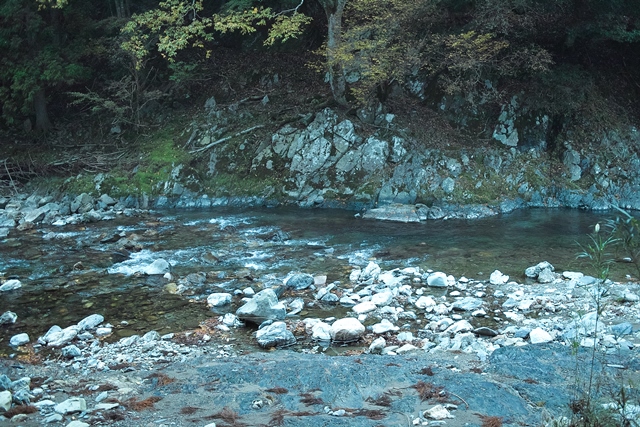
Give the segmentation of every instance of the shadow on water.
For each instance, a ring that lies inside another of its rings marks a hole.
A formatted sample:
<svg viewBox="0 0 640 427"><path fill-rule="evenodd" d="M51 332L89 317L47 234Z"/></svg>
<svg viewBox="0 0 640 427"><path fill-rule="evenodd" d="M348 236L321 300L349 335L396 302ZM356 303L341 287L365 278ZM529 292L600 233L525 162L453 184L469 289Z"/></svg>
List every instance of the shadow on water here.
<svg viewBox="0 0 640 427"><path fill-rule="evenodd" d="M54 324L64 327L74 324L89 314L99 313L115 326L114 338L154 330L164 334L194 328L204 319L215 316L202 302L210 292L229 292L250 287L257 291L284 278L291 271L327 275L328 283L339 281L347 287L349 274L355 266L363 267L373 259L385 269L414 266L483 281L496 269L522 282L525 268L546 259L559 270L589 271L574 257L578 250L577 241L584 242L593 225L614 215L573 210L530 209L478 220L454 220L407 224L361 220L350 211L279 208L246 210L230 209L153 212L142 218L127 218L80 226L48 227L23 233L13 232L0 244L0 276L20 278L24 285L21 289L4 293L0 299L0 313L10 309L18 314L18 324L0 327L0 339L6 343L12 334L28 331L34 340ZM168 281L160 276L131 275L119 274L162 257L172 263L173 282L179 282L190 274L201 272L207 277L182 295L175 294ZM123 257L117 242L120 238L126 238L136 247ZM616 268L617 279L622 279L628 271ZM237 297L229 311L235 311L241 302ZM323 310L308 312L321 318ZM325 317L334 315L327 309Z"/></svg>

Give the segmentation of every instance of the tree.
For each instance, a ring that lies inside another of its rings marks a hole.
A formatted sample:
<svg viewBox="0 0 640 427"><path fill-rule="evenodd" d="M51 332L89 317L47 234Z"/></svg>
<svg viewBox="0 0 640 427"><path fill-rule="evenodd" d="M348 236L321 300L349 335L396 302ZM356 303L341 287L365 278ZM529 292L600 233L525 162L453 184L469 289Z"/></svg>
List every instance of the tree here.
<svg viewBox="0 0 640 427"><path fill-rule="evenodd" d="M2 105L2 117L6 123L15 123L19 118L31 115L35 117L35 128L44 132L52 127L47 108L47 93L61 86L67 86L88 75L88 69L80 64L79 59L82 53L81 45L70 44L64 30L64 17L58 8L39 9L32 0L3 0L0 4L0 45L3 55L0 61L0 80L2 88L0 92L0 101Z"/></svg>

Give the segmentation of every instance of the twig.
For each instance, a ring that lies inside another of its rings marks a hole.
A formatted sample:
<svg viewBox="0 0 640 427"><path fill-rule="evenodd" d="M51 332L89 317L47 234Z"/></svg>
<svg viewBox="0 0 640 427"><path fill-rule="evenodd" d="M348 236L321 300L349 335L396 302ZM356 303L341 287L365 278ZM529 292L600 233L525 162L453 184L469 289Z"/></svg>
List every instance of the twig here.
<svg viewBox="0 0 640 427"><path fill-rule="evenodd" d="M220 139L213 142L201 148L190 151L191 155L192 154L208 150L210 148L221 143L229 140L235 137L243 135L256 129L263 128L265 125L257 125L234 134Z"/></svg>
<svg viewBox="0 0 640 427"><path fill-rule="evenodd" d="M10 184L13 188L15 194L17 194L18 193L17 188L14 182L10 172L7 166L7 159L4 159L4 164L5 170L9 178Z"/></svg>
<svg viewBox="0 0 640 427"><path fill-rule="evenodd" d="M448 391L448 393L461 400L466 406L467 410L471 408L470 407L468 403L458 395L452 392Z"/></svg>

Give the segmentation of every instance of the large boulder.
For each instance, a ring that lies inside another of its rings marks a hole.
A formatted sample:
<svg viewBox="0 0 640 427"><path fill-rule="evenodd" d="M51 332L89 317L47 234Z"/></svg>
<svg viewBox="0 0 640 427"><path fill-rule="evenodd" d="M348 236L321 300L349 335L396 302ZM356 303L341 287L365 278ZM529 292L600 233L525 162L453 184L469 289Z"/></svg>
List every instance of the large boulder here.
<svg viewBox="0 0 640 427"><path fill-rule="evenodd" d="M244 321L259 324L268 320L283 320L286 316L286 309L283 303L279 302L276 293L271 289L266 289L255 294L252 299L238 309L236 312L237 317Z"/></svg>
<svg viewBox="0 0 640 427"><path fill-rule="evenodd" d="M332 325L331 330L331 336L334 341L338 341L345 342L358 340L365 332L365 327L358 319L352 318L344 318L336 320Z"/></svg>

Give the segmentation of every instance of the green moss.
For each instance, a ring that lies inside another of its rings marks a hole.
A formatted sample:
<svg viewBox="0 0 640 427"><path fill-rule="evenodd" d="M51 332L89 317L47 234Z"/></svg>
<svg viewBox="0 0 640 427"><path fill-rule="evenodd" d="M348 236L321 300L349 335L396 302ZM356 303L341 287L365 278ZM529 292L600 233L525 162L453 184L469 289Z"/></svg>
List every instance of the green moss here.
<svg viewBox="0 0 640 427"><path fill-rule="evenodd" d="M279 195L277 180L270 177L261 176L254 174L240 177L234 174L223 173L219 173L214 176L202 181L202 190L207 194L214 196L257 196L270 197Z"/></svg>

